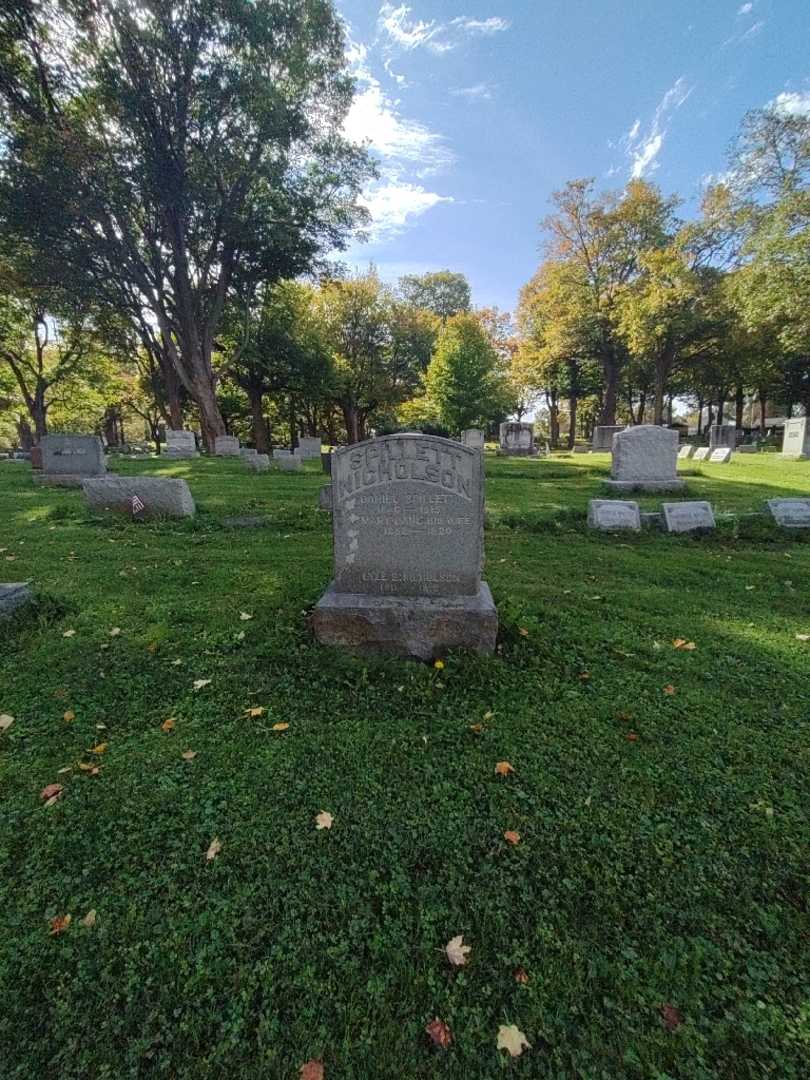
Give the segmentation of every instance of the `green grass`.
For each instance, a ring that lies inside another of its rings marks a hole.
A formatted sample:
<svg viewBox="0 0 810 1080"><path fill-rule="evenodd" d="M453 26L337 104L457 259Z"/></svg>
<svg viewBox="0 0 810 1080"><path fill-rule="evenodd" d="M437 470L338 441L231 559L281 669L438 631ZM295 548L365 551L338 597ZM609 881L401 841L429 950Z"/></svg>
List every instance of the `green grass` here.
<svg viewBox="0 0 810 1080"><path fill-rule="evenodd" d="M25 465L0 465L0 578L33 581L39 604L2 627L0 710L16 720L0 740L0 1073L5 1078L296 1078L303 1061L323 1057L327 1079L544 1077L781 1080L806 1076L810 1039L807 827L810 705L810 622L810 536L778 529L766 518L728 518L708 537L607 536L586 530L583 512L609 467L607 456L558 456L545 461L488 460L487 571L503 624L496 658L448 657L444 671L413 663L355 661L314 645L304 617L330 578L329 519L315 510L321 477L314 463L301 474L247 475L238 461L119 462L116 470L187 477L199 505L193 522L141 524L87 515L79 492L33 487ZM686 469L690 497L711 499L718 511L760 512L767 497L810 494L810 464L754 455ZM514 1062L495 1048L499 1024L517 1024L533 1047ZM423 1027L436 1015L450 1025L455 1041L446 1052L430 1049ZM473 947L466 967L450 971L442 947L458 933ZM63 798L46 810L38 793L53 781L64 784ZM261 514L263 527L231 530L224 518ZM658 1010L666 1003L679 1009L684 1023L669 1032ZM73 922L62 935L49 934L49 919L69 912ZM331 832L314 829L321 809L335 815ZM223 851L207 864L205 850L216 835ZM512 762L513 776L495 777L498 760ZM694 652L672 648L678 636L697 643ZM79 924L89 908L98 911L94 929ZM516 848L502 840L507 828L521 833ZM97 777L78 769L79 761L102 766Z"/></svg>

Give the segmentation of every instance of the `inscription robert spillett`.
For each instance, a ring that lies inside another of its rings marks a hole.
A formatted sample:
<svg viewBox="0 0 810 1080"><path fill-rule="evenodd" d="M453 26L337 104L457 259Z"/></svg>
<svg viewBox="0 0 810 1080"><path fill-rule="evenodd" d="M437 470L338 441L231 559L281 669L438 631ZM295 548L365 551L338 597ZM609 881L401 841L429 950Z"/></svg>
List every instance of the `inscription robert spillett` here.
<svg viewBox="0 0 810 1080"><path fill-rule="evenodd" d="M475 595L480 583L482 499L480 453L446 440L424 436L389 436L337 452L332 468L336 494L334 524L336 587L341 591L380 595L425 596Z"/></svg>

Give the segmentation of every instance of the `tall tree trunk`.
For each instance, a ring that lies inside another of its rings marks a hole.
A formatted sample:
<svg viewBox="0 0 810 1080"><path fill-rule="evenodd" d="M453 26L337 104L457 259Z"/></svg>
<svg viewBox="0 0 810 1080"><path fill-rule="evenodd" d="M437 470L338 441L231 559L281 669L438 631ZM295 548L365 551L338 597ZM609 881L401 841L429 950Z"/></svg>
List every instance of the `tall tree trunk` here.
<svg viewBox="0 0 810 1080"><path fill-rule="evenodd" d="M716 426L722 426L724 418L725 399L725 395L718 391L717 411Z"/></svg>
<svg viewBox="0 0 810 1080"><path fill-rule="evenodd" d="M675 361L676 351L674 346L670 344L656 357L655 365L654 410L653 424L661 426L664 422L664 414L666 390L669 376Z"/></svg>
<svg viewBox="0 0 810 1080"><path fill-rule="evenodd" d="M646 408L647 394L647 390L641 390L639 396L639 400L638 405L637 416L635 419L635 423L639 425L643 424L644 420L644 416Z"/></svg>
<svg viewBox="0 0 810 1080"><path fill-rule="evenodd" d="M575 444L576 436L577 417L578 407L578 398L576 394L572 394L569 398L569 422L568 445L568 449L572 450Z"/></svg>
<svg viewBox="0 0 810 1080"><path fill-rule="evenodd" d="M735 425L737 429L743 428L744 424L744 387L739 383L736 387L735 398Z"/></svg>
<svg viewBox="0 0 810 1080"><path fill-rule="evenodd" d="M31 426L24 417L17 417L16 425L21 449L28 452L35 443L34 435Z"/></svg>
<svg viewBox="0 0 810 1080"><path fill-rule="evenodd" d="M698 412L697 435L700 436L703 430L702 424L703 416L704 402L702 397L698 397Z"/></svg>
<svg viewBox="0 0 810 1080"><path fill-rule="evenodd" d="M759 390L760 426L761 433L764 436L766 432L766 427L765 425L767 409L767 389L764 387L760 387Z"/></svg>
<svg viewBox="0 0 810 1080"><path fill-rule="evenodd" d="M161 351L159 355L159 361L165 389L166 399L167 418L173 430L181 430L183 426L182 391L182 385L174 364L166 351Z"/></svg>
<svg viewBox="0 0 810 1080"><path fill-rule="evenodd" d="M345 404L341 406L347 433L349 444L354 444L360 441L358 412L355 406L351 404Z"/></svg>
<svg viewBox="0 0 810 1080"><path fill-rule="evenodd" d="M252 423L252 434L254 445L258 452L264 454L269 452L269 440L267 426L264 415L263 404L263 392L259 389L251 388L248 393L250 403Z"/></svg>
<svg viewBox="0 0 810 1080"><path fill-rule="evenodd" d="M32 399L30 405L29 409L33 423L36 440L37 442L48 433L47 422L47 415L48 407L45 403L46 386L40 381L39 381Z"/></svg>
<svg viewBox="0 0 810 1080"><path fill-rule="evenodd" d="M295 400L293 395L290 395L289 402L289 409L288 416L290 439L290 448L293 452L296 449L298 442L297 413Z"/></svg>
<svg viewBox="0 0 810 1080"><path fill-rule="evenodd" d="M546 398L549 411L549 420L550 440L552 449L558 449L560 429L559 420L559 410L558 395L556 389L550 391L546 390Z"/></svg>
<svg viewBox="0 0 810 1080"><path fill-rule="evenodd" d="M603 379L603 395L599 425L615 425L616 410L618 400L620 365L612 354L602 359Z"/></svg>
<svg viewBox="0 0 810 1080"><path fill-rule="evenodd" d="M667 398L667 422L669 426L672 426L673 420L673 395L669 394Z"/></svg>

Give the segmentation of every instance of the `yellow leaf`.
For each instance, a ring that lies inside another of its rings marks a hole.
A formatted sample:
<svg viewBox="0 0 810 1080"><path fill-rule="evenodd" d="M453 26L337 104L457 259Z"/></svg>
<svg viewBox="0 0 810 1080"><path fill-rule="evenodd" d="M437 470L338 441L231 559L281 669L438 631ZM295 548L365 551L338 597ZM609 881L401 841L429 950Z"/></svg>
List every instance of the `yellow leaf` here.
<svg viewBox="0 0 810 1080"><path fill-rule="evenodd" d="M260 707L250 707L245 710L245 716L252 718L256 718L261 716L265 713L266 709L264 707Z"/></svg>
<svg viewBox="0 0 810 1080"><path fill-rule="evenodd" d="M514 1025L500 1025L498 1030L497 1043L497 1048L507 1050L512 1057L516 1057L522 1054L524 1049L530 1049L530 1045L526 1039L525 1035Z"/></svg>
<svg viewBox="0 0 810 1080"><path fill-rule="evenodd" d="M65 931L70 926L72 916L69 913L64 915L55 917L50 920L50 935L58 935Z"/></svg>
<svg viewBox="0 0 810 1080"><path fill-rule="evenodd" d="M206 861L213 861L222 850L222 844L218 838L214 836L206 852Z"/></svg>
<svg viewBox="0 0 810 1080"><path fill-rule="evenodd" d="M0 714L0 732L4 732L10 728L14 721L14 717L8 714Z"/></svg>
<svg viewBox="0 0 810 1080"><path fill-rule="evenodd" d="M318 830L325 829L331 829L333 822L333 816L328 812L322 811L315 817L316 827Z"/></svg>
<svg viewBox="0 0 810 1080"><path fill-rule="evenodd" d="M175 719L171 717L165 720L161 726L161 730L166 733L171 732L175 727Z"/></svg>
<svg viewBox="0 0 810 1080"><path fill-rule="evenodd" d="M66 722L72 722L75 718L75 712L72 710L67 710L63 715L63 720Z"/></svg>
<svg viewBox="0 0 810 1080"><path fill-rule="evenodd" d="M95 909L90 909L87 913L80 921L79 919L81 925L89 929L93 928L95 926L97 913Z"/></svg>
<svg viewBox="0 0 810 1080"><path fill-rule="evenodd" d="M100 755L106 752L109 744L106 742L102 742L93 747L90 752L96 754Z"/></svg>
<svg viewBox="0 0 810 1080"><path fill-rule="evenodd" d="M79 762L78 765L79 769L86 772L93 772L91 771L97 767L92 764L83 762Z"/></svg>
<svg viewBox="0 0 810 1080"><path fill-rule="evenodd" d="M289 723L277 723L272 726L272 731L286 731L290 727Z"/></svg>
<svg viewBox="0 0 810 1080"><path fill-rule="evenodd" d="M481 733L484 729L484 725L481 723L478 723L470 725L470 730L476 733Z"/></svg>
<svg viewBox="0 0 810 1080"><path fill-rule="evenodd" d="M528 637L529 635L529 630L525 627L519 627L519 634L524 637Z"/></svg>
<svg viewBox="0 0 810 1080"><path fill-rule="evenodd" d="M446 956L451 965L456 966L464 966L467 962L466 958L467 954L471 952L471 946L463 945L463 935L458 935L450 940L445 947Z"/></svg>
<svg viewBox="0 0 810 1080"><path fill-rule="evenodd" d="M695 643L687 640L687 639L678 638L672 641L674 648L685 651L694 651L697 647Z"/></svg>
<svg viewBox="0 0 810 1080"><path fill-rule="evenodd" d="M515 771L512 765L507 761L501 761L495 764L495 773L498 775L505 776Z"/></svg>

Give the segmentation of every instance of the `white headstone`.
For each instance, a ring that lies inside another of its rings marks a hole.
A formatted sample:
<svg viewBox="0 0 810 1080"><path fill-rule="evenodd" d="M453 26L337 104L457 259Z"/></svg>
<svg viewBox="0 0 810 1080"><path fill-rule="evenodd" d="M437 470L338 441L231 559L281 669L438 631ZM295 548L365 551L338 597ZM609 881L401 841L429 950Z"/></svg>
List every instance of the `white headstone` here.
<svg viewBox="0 0 810 1080"><path fill-rule="evenodd" d="M534 427L533 423L517 422L505 422L500 425L499 432L499 453L508 455L531 456L537 453L534 443Z"/></svg>
<svg viewBox="0 0 810 1080"><path fill-rule="evenodd" d="M685 444L678 450L678 458L683 460L691 458L695 450L694 446L690 444Z"/></svg>
<svg viewBox="0 0 810 1080"><path fill-rule="evenodd" d="M320 459L321 451L321 441L320 437L315 437L303 436L298 439L297 455L304 460Z"/></svg>
<svg viewBox="0 0 810 1080"><path fill-rule="evenodd" d="M709 456L709 461L713 463L730 463L732 458L732 451L730 447L719 447L716 449L712 450Z"/></svg>
<svg viewBox="0 0 810 1080"><path fill-rule="evenodd" d="M634 501L610 500L595 500L589 500L588 511L588 525L592 528L610 531L624 529L639 531L641 527L641 521L638 503Z"/></svg>
<svg viewBox="0 0 810 1080"><path fill-rule="evenodd" d="M782 456L786 458L801 459L810 457L810 420L806 417L787 419L784 429Z"/></svg>
<svg viewBox="0 0 810 1080"><path fill-rule="evenodd" d="M695 450L692 459L694 461L701 461L706 460L710 452L709 447L700 447Z"/></svg>
<svg viewBox="0 0 810 1080"><path fill-rule="evenodd" d="M195 436L193 431L182 429L172 429L166 428L166 443L165 456L175 458L189 458L198 456Z"/></svg>
<svg viewBox="0 0 810 1080"><path fill-rule="evenodd" d="M787 528L810 528L810 499L794 498L796 499L776 499L768 500L768 506L777 524Z"/></svg>
<svg viewBox="0 0 810 1080"><path fill-rule="evenodd" d="M218 456L240 456L240 446L239 439L233 436L224 435L215 437L215 454Z"/></svg>
<svg viewBox="0 0 810 1080"><path fill-rule="evenodd" d="M678 490L684 486L684 481L677 478L676 469L679 437L677 431L654 425L638 425L613 434L611 478L607 484L617 490L631 490L635 489L657 491Z"/></svg>
<svg viewBox="0 0 810 1080"><path fill-rule="evenodd" d="M483 451L485 444L485 432L476 428L472 428L462 431L460 440L463 445L469 448Z"/></svg>
<svg viewBox="0 0 810 1080"><path fill-rule="evenodd" d="M715 521L711 504L704 501L692 501L688 502L664 502L662 506L666 531L673 533L688 532L703 529L711 529L715 527Z"/></svg>

